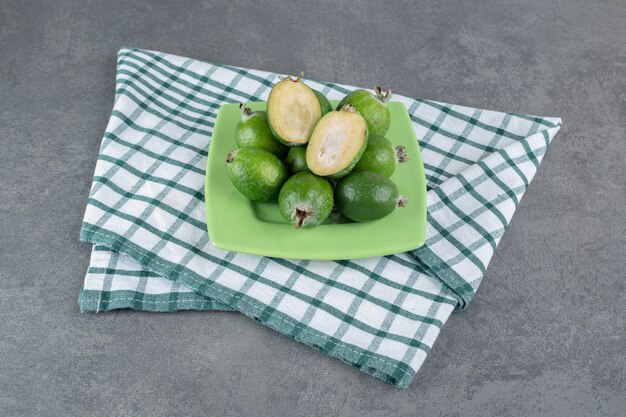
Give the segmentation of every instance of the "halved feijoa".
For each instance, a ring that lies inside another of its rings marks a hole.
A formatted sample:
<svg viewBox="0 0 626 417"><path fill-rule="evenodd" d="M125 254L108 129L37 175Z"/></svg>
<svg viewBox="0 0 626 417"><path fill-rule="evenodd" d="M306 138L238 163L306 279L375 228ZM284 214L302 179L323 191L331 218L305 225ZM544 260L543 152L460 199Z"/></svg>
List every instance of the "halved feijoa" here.
<svg viewBox="0 0 626 417"><path fill-rule="evenodd" d="M293 174L300 172L310 172L306 162L306 147L292 147L289 151L285 160L285 164L289 172Z"/></svg>
<svg viewBox="0 0 626 417"><path fill-rule="evenodd" d="M289 148L284 145L277 140L272 133L268 123L266 111L258 111L254 112L243 104L240 104L241 118L235 128L235 139L237 144L240 148L251 147L264 149L274 154L280 158L284 158L287 153Z"/></svg>
<svg viewBox="0 0 626 417"><path fill-rule="evenodd" d="M288 77L275 85L268 96L267 111L270 128L278 140L289 146L299 146L307 143L316 124L320 120L322 113L320 103L314 91L301 81L302 73L296 79Z"/></svg>
<svg viewBox="0 0 626 417"><path fill-rule="evenodd" d="M407 204L408 200L400 195L396 185L387 177L379 173L368 171L353 172L349 175L340 181L335 191L335 201L340 211L345 217L358 222L362 222L374 220L382 218L393 212L396 207L403 207Z"/></svg>
<svg viewBox="0 0 626 417"><path fill-rule="evenodd" d="M232 183L239 192L250 200L258 202L267 202L276 200L281 188L288 176L286 167L283 164L275 155L268 151L258 148L241 148L230 152L227 156L226 161L228 165L229 176Z"/></svg>
<svg viewBox="0 0 626 417"><path fill-rule="evenodd" d="M407 162L406 149L404 146L398 146L394 148L390 141L383 136L370 134L368 138L368 142L367 147L359 161L354 168L352 172L365 171L374 171L389 177L394 173L397 163Z"/></svg>
<svg viewBox="0 0 626 417"><path fill-rule="evenodd" d="M391 117L390 113L387 107L387 102L391 96L391 90L387 90L384 94L380 87L375 87L375 96L366 90L356 90L351 92L343 98L336 109L340 109L347 104L352 105L363 117L366 120L370 134L385 135L390 127Z"/></svg>
<svg viewBox="0 0 626 417"><path fill-rule="evenodd" d="M314 174L334 178L341 178L349 173L359 160L367 145L368 132L366 123L362 116L351 106L347 105L338 111L332 111L325 115L316 125L306 150L306 161L309 168Z"/></svg>
<svg viewBox="0 0 626 417"><path fill-rule="evenodd" d="M313 90L318 99L319 103L320 103L321 111L322 116L323 116L329 112L332 111L332 106L328 99L320 92L316 90Z"/></svg>
<svg viewBox="0 0 626 417"><path fill-rule="evenodd" d="M278 203L280 211L283 217L297 229L317 226L323 222L330 214L333 208L333 192L329 182L325 179L314 175L308 172L301 172L296 174L287 180L280 191Z"/></svg>

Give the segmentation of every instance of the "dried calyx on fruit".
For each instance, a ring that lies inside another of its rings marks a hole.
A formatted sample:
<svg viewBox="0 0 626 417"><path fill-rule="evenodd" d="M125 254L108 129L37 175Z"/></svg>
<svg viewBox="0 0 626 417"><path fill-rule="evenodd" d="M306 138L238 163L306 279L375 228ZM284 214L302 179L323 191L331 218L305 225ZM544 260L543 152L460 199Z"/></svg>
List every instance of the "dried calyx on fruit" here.
<svg viewBox="0 0 626 417"><path fill-rule="evenodd" d="M409 160L406 153L406 148L403 146L397 146L394 148L391 142L383 136L370 134L368 138L368 143L365 151L359 161L354 168L353 172L364 171L374 171L389 177L394 173L398 163L403 163Z"/></svg>
<svg viewBox="0 0 626 417"><path fill-rule="evenodd" d="M332 188L326 179L316 176L309 172L300 172L289 178L280 191L278 203L280 211L283 217L297 229L312 227L316 226L325 221L332 211L334 202Z"/></svg>

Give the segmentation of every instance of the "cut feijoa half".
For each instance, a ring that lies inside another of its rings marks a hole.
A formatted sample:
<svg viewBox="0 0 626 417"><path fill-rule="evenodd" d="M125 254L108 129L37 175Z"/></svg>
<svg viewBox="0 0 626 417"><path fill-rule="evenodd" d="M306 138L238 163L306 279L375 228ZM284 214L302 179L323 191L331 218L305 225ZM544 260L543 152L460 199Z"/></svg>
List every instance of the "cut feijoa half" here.
<svg viewBox="0 0 626 417"><path fill-rule="evenodd" d="M363 222L375 220L385 217L395 210L396 207L403 207L409 202L406 198L400 195L397 187L389 178L379 173L368 171L361 172L353 172L339 182L335 191L335 199L338 209L345 217L358 222Z"/></svg>
<svg viewBox="0 0 626 417"><path fill-rule="evenodd" d="M367 171L374 171L389 177L393 174L398 163L408 162L408 158L406 154L406 148L403 146L397 146L394 148L391 142L383 136L370 134L368 138L368 142L367 147L359 161L354 168L352 172Z"/></svg>
<svg viewBox="0 0 626 417"><path fill-rule="evenodd" d="M277 140L272 133L268 123L266 111L258 111L254 112L243 104L240 104L241 118L235 128L235 141L240 148L244 148L248 147L265 149L282 159L287 155L289 148L284 145Z"/></svg>
<svg viewBox="0 0 626 417"><path fill-rule="evenodd" d="M275 155L268 151L258 148L241 148L228 153L226 160L228 167L229 177L232 183L241 194L252 201L259 202L268 202L276 200L282 187L288 176L286 167L283 164Z"/></svg>
<svg viewBox="0 0 626 417"><path fill-rule="evenodd" d="M279 195L279 208L283 217L297 229L313 227L322 223L330 214L333 208L333 191L327 179L316 176L308 172L300 172L289 178L282 188Z"/></svg>
<svg viewBox="0 0 626 417"><path fill-rule="evenodd" d="M349 93L342 99L337 108L340 109L347 104L352 105L363 117L366 120L370 134L375 134L383 136L387 133L391 122L391 115L386 103L391 98L391 90L387 90L384 94L380 87L376 87L374 95L366 90L356 90Z"/></svg>
<svg viewBox="0 0 626 417"><path fill-rule="evenodd" d="M278 140L289 146L299 146L304 145L308 142L314 127L320 119L322 115L321 105L315 92L301 81L302 74L296 78L288 77L275 85L270 92L267 103L267 111L270 128Z"/></svg>
<svg viewBox="0 0 626 417"><path fill-rule="evenodd" d="M359 160L367 146L368 131L366 122L360 114L351 106L347 105L338 111L331 111L322 118L315 127L306 150L306 161L309 169L315 174L321 176L328 176L332 178L340 178L346 175L352 170Z"/></svg>

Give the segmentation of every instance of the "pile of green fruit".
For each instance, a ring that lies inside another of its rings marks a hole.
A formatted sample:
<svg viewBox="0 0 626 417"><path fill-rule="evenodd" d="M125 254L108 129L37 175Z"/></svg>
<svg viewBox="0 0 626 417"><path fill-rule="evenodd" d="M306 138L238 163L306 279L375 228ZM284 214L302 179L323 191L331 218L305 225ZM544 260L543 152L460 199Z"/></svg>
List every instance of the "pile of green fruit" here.
<svg viewBox="0 0 626 417"><path fill-rule="evenodd" d="M408 200L399 194L398 187L388 178L393 174L397 163L407 161L406 152L403 146L394 147L385 136L390 126L390 114L386 103L390 96L390 91L384 94L378 86L374 95L365 90L357 90L347 94L334 111L325 96L307 86L301 79L302 74L296 78L288 77L277 83L271 90L267 103L267 111L254 112L241 103L240 108L242 116L235 129L235 139L239 148L229 153L227 159L230 180L239 192L250 200L258 202L278 201L281 215L297 229L317 226L326 220L334 209L350 220L361 222L379 219L391 213L397 207L404 207Z"/></svg>

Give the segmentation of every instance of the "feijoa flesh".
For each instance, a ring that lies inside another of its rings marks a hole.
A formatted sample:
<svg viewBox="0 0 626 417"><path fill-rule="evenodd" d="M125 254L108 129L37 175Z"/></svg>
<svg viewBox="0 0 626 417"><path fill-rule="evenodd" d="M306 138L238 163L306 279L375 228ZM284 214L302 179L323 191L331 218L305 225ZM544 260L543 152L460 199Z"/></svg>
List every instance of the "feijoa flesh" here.
<svg viewBox="0 0 626 417"><path fill-rule="evenodd" d="M330 214L333 208L333 192L331 186L327 180L307 172L301 172L294 175L287 180L280 191L278 202L280 211L283 217L297 229L313 227L322 223Z"/></svg>
<svg viewBox="0 0 626 417"><path fill-rule="evenodd" d="M272 133L268 123L267 115L265 111L258 111L254 112L243 104L240 104L241 118L235 128L235 141L240 148L249 147L264 149L274 154L280 158L284 158L287 153L289 148L278 141Z"/></svg>
<svg viewBox="0 0 626 417"><path fill-rule="evenodd" d="M306 152L306 161L309 169L316 175L334 178L340 178L348 174L358 162L366 148L368 134L367 125L364 119L352 106L347 105L338 111L332 111L325 115L317 124L311 136Z"/></svg>
<svg viewBox="0 0 626 417"><path fill-rule="evenodd" d="M398 146L394 148L391 142L383 136L370 134L368 138L368 142L367 147L359 161L354 168L352 172L365 171L374 171L389 177L394 173L397 163L402 163L408 161L405 146Z"/></svg>
<svg viewBox="0 0 626 417"><path fill-rule="evenodd" d="M390 112L386 105L391 96L391 90L387 90L384 94L380 87L375 87L375 95L366 90L356 90L349 93L342 99L337 108L340 109L347 104L352 105L363 117L367 122L369 133L384 136L387 132L390 126L391 118Z"/></svg>
<svg viewBox="0 0 626 417"><path fill-rule="evenodd" d="M301 80L302 74L296 78L288 77L275 85L270 92L267 103L267 113L270 127L276 139L289 146L301 146L307 143L315 126L322 116L320 101L314 91Z"/></svg>
<svg viewBox="0 0 626 417"><path fill-rule="evenodd" d="M389 178L379 173L368 171L353 172L340 181L335 191L335 201L340 212L346 217L354 221L361 222L376 220L385 217L395 210L396 207L403 207L407 204L408 200L400 195L397 187Z"/></svg>
<svg viewBox="0 0 626 417"><path fill-rule="evenodd" d="M235 187L242 195L255 202L264 202L275 201L278 197L280 190L288 176L287 170L283 163L273 154L266 150L258 148L240 148L229 153L226 159L230 180Z"/></svg>

